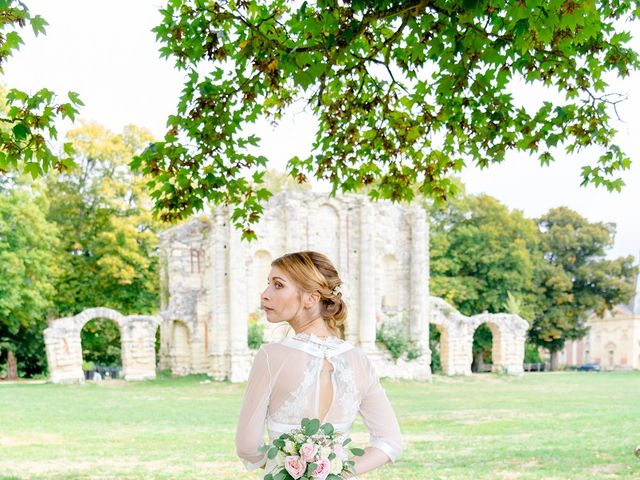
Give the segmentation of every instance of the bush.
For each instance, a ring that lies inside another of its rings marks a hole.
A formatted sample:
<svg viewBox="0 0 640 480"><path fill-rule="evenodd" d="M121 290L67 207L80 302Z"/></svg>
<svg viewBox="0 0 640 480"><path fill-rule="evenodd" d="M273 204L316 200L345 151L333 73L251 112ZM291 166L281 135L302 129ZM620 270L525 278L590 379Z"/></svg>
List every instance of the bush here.
<svg viewBox="0 0 640 480"><path fill-rule="evenodd" d="M434 325L430 325L430 337L429 344L431 352L431 369L432 373L442 371L441 359L440 354L440 332Z"/></svg>
<svg viewBox="0 0 640 480"><path fill-rule="evenodd" d="M408 362L420 357L423 353L419 347L409 340L408 331L408 322L407 315L403 313L397 318L390 317L380 323L376 331L376 341L384 345L390 353L394 361L404 356Z"/></svg>
<svg viewBox="0 0 640 480"><path fill-rule="evenodd" d="M86 372L90 372L95 371L96 367L93 361L83 361L82 368L82 370Z"/></svg>
<svg viewBox="0 0 640 480"><path fill-rule="evenodd" d="M264 325L259 324L260 312L255 312L249 315L248 334L248 347L255 350L259 349L264 342Z"/></svg>
<svg viewBox="0 0 640 480"><path fill-rule="evenodd" d="M543 363L539 353L538 347L532 343L526 342L525 345L524 363Z"/></svg>

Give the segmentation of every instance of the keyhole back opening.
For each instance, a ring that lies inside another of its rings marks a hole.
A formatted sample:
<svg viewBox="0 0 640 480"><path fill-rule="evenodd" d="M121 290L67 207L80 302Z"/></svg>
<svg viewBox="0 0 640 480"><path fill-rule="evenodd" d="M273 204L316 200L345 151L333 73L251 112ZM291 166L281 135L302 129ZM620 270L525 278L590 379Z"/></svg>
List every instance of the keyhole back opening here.
<svg viewBox="0 0 640 480"><path fill-rule="evenodd" d="M319 419L324 423L329 412L333 401L333 387L332 376L334 369L333 365L326 359L324 359L323 366L320 375L320 379L318 387L319 389L319 403L318 407Z"/></svg>

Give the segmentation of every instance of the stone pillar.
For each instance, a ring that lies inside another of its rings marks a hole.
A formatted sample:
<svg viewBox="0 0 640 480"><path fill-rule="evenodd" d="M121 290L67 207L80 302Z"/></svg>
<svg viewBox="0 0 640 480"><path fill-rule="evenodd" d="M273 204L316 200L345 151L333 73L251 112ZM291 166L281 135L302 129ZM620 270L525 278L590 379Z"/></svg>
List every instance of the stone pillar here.
<svg viewBox="0 0 640 480"><path fill-rule="evenodd" d="M409 338L425 352L429 347L429 319L427 309L429 295L428 278L428 240L426 214L422 207L418 206L412 210L411 225L411 247L410 268L411 276Z"/></svg>
<svg viewBox="0 0 640 480"><path fill-rule="evenodd" d="M210 375L214 380L222 381L229 377L230 369L228 348L230 343L228 320L229 316L229 311L227 303L228 280L229 274L227 266L227 255L229 240L228 220L226 216L226 211L222 206L218 206L214 214L215 220L211 238L212 266L207 279L210 284L212 316L209 326L209 367Z"/></svg>
<svg viewBox="0 0 640 480"><path fill-rule="evenodd" d="M246 271L245 250L240 232L229 219L228 225L229 231L229 247L227 256L228 262L228 285L227 290L229 310L228 324L229 338L230 367L229 380L233 382L246 381L248 369L247 365L250 361L247 342L248 330L247 285Z"/></svg>
<svg viewBox="0 0 640 480"><path fill-rule="evenodd" d="M500 325L498 342L500 346L500 358L498 363L494 358L494 365L493 370L498 373L513 374L518 375L523 373L524 352L528 322L517 315L503 315L504 320ZM494 334L494 349L496 344L496 337Z"/></svg>
<svg viewBox="0 0 640 480"><path fill-rule="evenodd" d="M127 326L123 328L121 333L123 370L123 376L125 380L142 380L153 379L156 377L155 358L155 330L158 323L151 318L140 316L127 317Z"/></svg>
<svg viewBox="0 0 640 480"><path fill-rule="evenodd" d="M55 321L59 326L46 328L44 334L50 379L52 383L84 383L84 373L82 369L82 352L81 345L80 330L76 328L66 328L68 324L74 323L72 318L66 318Z"/></svg>
<svg viewBox="0 0 640 480"><path fill-rule="evenodd" d="M454 317L445 322L441 327L440 348L441 361L444 374L450 375L471 375L472 352L473 334L474 328L469 326L467 322L461 317L457 318Z"/></svg>
<svg viewBox="0 0 640 480"><path fill-rule="evenodd" d="M360 217L360 261L359 284L359 339L360 347L366 351L372 352L377 350L375 345L376 335L376 313L374 281L375 277L375 246L374 242L375 228L374 222L375 220L373 207L368 200L363 199L361 206Z"/></svg>

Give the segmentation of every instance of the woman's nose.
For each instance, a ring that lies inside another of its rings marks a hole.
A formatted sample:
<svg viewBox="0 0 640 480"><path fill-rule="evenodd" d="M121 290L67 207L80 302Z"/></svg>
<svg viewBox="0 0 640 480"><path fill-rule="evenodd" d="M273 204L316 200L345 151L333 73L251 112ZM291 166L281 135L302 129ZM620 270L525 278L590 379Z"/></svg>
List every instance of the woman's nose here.
<svg viewBox="0 0 640 480"><path fill-rule="evenodd" d="M264 300L269 300L268 293L269 288L267 287L261 294L261 299Z"/></svg>

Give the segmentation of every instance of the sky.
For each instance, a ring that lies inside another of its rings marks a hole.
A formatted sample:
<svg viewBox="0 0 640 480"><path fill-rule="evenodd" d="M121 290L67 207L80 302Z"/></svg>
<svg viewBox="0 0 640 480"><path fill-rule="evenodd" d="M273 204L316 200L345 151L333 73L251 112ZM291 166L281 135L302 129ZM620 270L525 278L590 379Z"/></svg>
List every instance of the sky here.
<svg viewBox="0 0 640 480"><path fill-rule="evenodd" d="M174 112L182 86L182 73L174 69L172 62L159 59L159 46L151 29L162 20L157 10L164 2L141 0L132 1L114 0L30 0L25 2L32 14L41 14L49 23L46 36L34 37L29 31L23 30L24 44L5 65L3 84L33 93L43 87L53 90L66 102L66 91L77 91L85 104L80 113L80 119L97 122L119 133L125 125L133 124L148 128L158 139L163 137L167 117ZM534 218L555 207L567 206L592 221L613 222L617 227L615 246L606 254L611 258L640 254L640 97L640 73L636 72L630 78L612 82L612 90L626 95L628 99L618 109L622 120L614 123L619 132L617 140L633 161L631 169L621 173L626 185L620 193L590 186L581 188L581 165L596 163L597 151L586 151L570 157L566 156L547 167L540 166L535 159L522 154L511 154L504 163L482 170L469 166L460 176L470 194L487 193L511 208L522 210L526 216ZM308 155L314 137L315 125L312 117L304 111L294 111L275 127L265 123L257 126L256 131L262 138L261 153L270 159L270 166L283 171L288 157ZM632 45L640 52L640 26L637 22L629 28L635 37ZM69 122L59 126L62 133L73 126ZM542 96L544 91L532 93Z"/></svg>

